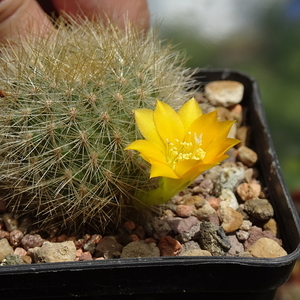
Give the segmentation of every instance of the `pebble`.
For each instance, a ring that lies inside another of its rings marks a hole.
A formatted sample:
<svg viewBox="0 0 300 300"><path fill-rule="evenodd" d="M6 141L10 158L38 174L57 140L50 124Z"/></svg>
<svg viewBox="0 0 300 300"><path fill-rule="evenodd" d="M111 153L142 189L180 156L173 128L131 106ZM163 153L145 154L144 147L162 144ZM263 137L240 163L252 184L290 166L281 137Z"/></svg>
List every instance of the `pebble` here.
<svg viewBox="0 0 300 300"><path fill-rule="evenodd" d="M84 261L93 260L92 254L88 251L84 252L78 257L79 262L80 261ZM76 251L76 255L77 257L77 253Z"/></svg>
<svg viewBox="0 0 300 300"><path fill-rule="evenodd" d="M172 231L178 234L189 232L192 227L196 225L200 222L195 216L191 216L187 218L178 218L180 217L169 218L166 220L168 223Z"/></svg>
<svg viewBox="0 0 300 300"><path fill-rule="evenodd" d="M237 210L243 217L244 220L249 220L249 216L245 210L244 209L244 204L240 204Z"/></svg>
<svg viewBox="0 0 300 300"><path fill-rule="evenodd" d="M218 210L221 200L220 198L213 197L209 197L207 200L207 201L215 210L216 211Z"/></svg>
<svg viewBox="0 0 300 300"><path fill-rule="evenodd" d="M74 242L76 249L80 249L84 246L85 242L84 239L78 239L74 241ZM50 240L52 242L56 242L57 240L52 241Z"/></svg>
<svg viewBox="0 0 300 300"><path fill-rule="evenodd" d="M215 183L215 187L214 190L217 196L219 196L224 189L228 189L234 192L235 192L236 188L245 178L245 171L243 167L241 166L234 166L230 167L223 167Z"/></svg>
<svg viewBox="0 0 300 300"><path fill-rule="evenodd" d="M239 229L243 222L243 218L241 214L232 208L224 201L222 201L220 205L220 210L221 226L227 234L235 231Z"/></svg>
<svg viewBox="0 0 300 300"><path fill-rule="evenodd" d="M262 228L256 226L252 226L250 230L248 231L249 235L248 239L244 242L244 246L246 250L247 249L252 246L255 242L261 238L263 238L265 237L273 240L278 243L276 244L282 245L282 241L275 236L271 231L263 231Z"/></svg>
<svg viewBox="0 0 300 300"><path fill-rule="evenodd" d="M22 232L20 230L16 229L12 231L11 231L9 235L9 239L10 243L14 246L17 246L21 244L21 241L24 236Z"/></svg>
<svg viewBox="0 0 300 300"><path fill-rule="evenodd" d="M278 230L277 221L276 223L275 219L272 218L268 220L263 226L264 231L265 230L268 230L272 232L275 236L278 236Z"/></svg>
<svg viewBox="0 0 300 300"><path fill-rule="evenodd" d="M246 250L254 257L263 258L272 258L281 257L287 255L287 252L275 241L271 239L267 238L261 238L258 240L250 247Z"/></svg>
<svg viewBox="0 0 300 300"><path fill-rule="evenodd" d="M205 96L212 105L217 106L222 106L227 107L240 103L243 97L244 90L244 86L240 83L236 81L224 80L220 81L215 81L208 83L205 87L204 94Z"/></svg>
<svg viewBox="0 0 300 300"><path fill-rule="evenodd" d="M142 241L133 241L135 242L131 242L124 247L121 253L120 257L123 258L129 258L148 257L159 257L160 255L160 251L156 244L154 243L147 244L146 242Z"/></svg>
<svg viewBox="0 0 300 300"><path fill-rule="evenodd" d="M5 239L9 239L9 232L4 230L0 230L0 239L7 238Z"/></svg>
<svg viewBox="0 0 300 300"><path fill-rule="evenodd" d="M43 243L42 247L37 247L28 249L28 254L32 257L34 262L37 263L45 263L60 262L75 261L76 257L76 248L74 242L70 241L67 241L58 243L52 243L47 241Z"/></svg>
<svg viewBox="0 0 300 300"><path fill-rule="evenodd" d="M245 231L249 231L252 226L252 222L248 220L243 220L242 225L241 224L240 229Z"/></svg>
<svg viewBox="0 0 300 300"><path fill-rule="evenodd" d="M272 206L267 199L250 199L252 200L247 200L244 205L244 210L250 215L259 220L266 221L273 217L274 213L273 207Z"/></svg>
<svg viewBox="0 0 300 300"><path fill-rule="evenodd" d="M238 152L237 159L246 165L246 166L251 167L256 163L258 159L258 155L251 149L246 146L241 146L238 148Z"/></svg>
<svg viewBox="0 0 300 300"><path fill-rule="evenodd" d="M234 119L229 109L226 108L221 106L217 108L217 115L219 119L222 123L222 121L234 120Z"/></svg>
<svg viewBox="0 0 300 300"><path fill-rule="evenodd" d="M229 206L230 207L235 210L239 207L239 204L236 197L233 192L229 189L223 189L220 194L219 198L223 201L227 202Z"/></svg>
<svg viewBox="0 0 300 300"><path fill-rule="evenodd" d="M246 241L249 237L249 233L248 231L240 230L236 232L237 239L240 241Z"/></svg>
<svg viewBox="0 0 300 300"><path fill-rule="evenodd" d="M27 251L23 248L19 247L16 247L14 251L14 254L17 255L22 256L20 257L27 255Z"/></svg>
<svg viewBox="0 0 300 300"><path fill-rule="evenodd" d="M223 168L221 167L223 166L218 165L208 170L205 174L205 178L209 179L213 182L215 183L216 181L220 176L220 174Z"/></svg>
<svg viewBox="0 0 300 300"><path fill-rule="evenodd" d="M181 254L181 256L212 256L212 255L209 251L200 249L191 249L193 250L189 250Z"/></svg>
<svg viewBox="0 0 300 300"><path fill-rule="evenodd" d="M143 227L139 225L140 226L138 226L133 230L133 234L135 234L139 239L144 240L146 237L146 232L144 228L145 227Z"/></svg>
<svg viewBox="0 0 300 300"><path fill-rule="evenodd" d="M59 235L57 238L56 242L63 242L68 240L68 236L65 234L61 234L63 235Z"/></svg>
<svg viewBox="0 0 300 300"><path fill-rule="evenodd" d="M24 260L18 255L16 255L12 253L11 253L7 255L6 254L4 261L3 259L1 264L2 266L9 265L20 265L25 264Z"/></svg>
<svg viewBox="0 0 300 300"><path fill-rule="evenodd" d="M176 215L180 217L184 217L183 218L191 216L193 212L194 208L193 206L189 205L178 205L176 209Z"/></svg>
<svg viewBox="0 0 300 300"><path fill-rule="evenodd" d="M254 182L248 183L246 182L239 185L236 190L237 193L243 201L246 201L252 199L257 199L259 196L261 192L261 185L256 181L252 181Z"/></svg>
<svg viewBox="0 0 300 300"><path fill-rule="evenodd" d="M215 213L215 209L209 204L209 202L204 199L201 199L201 200L195 203L195 210L194 214L199 220L206 219L211 215Z"/></svg>
<svg viewBox="0 0 300 300"><path fill-rule="evenodd" d="M136 228L136 224L132 221L126 221L124 224L124 226L128 229L132 231L133 230Z"/></svg>
<svg viewBox="0 0 300 300"><path fill-rule="evenodd" d="M245 251L246 252L242 252L238 254L238 257L253 257L249 252Z"/></svg>
<svg viewBox="0 0 300 300"><path fill-rule="evenodd" d="M44 244L44 238L43 240L39 234L27 234L22 238L21 243L25 250L29 250L28 249L42 246L43 242Z"/></svg>
<svg viewBox="0 0 300 300"><path fill-rule="evenodd" d="M168 209L164 209L166 210L163 210L163 215L167 217L174 217L175 215L175 214L172 210Z"/></svg>
<svg viewBox="0 0 300 300"><path fill-rule="evenodd" d="M130 236L130 240L133 241L138 241L141 239L135 234L131 234Z"/></svg>
<svg viewBox="0 0 300 300"><path fill-rule="evenodd" d="M18 220L15 218L9 213L5 213L3 216L3 220L5 224L6 229L9 233L10 232L14 230L18 229Z"/></svg>
<svg viewBox="0 0 300 300"><path fill-rule="evenodd" d="M203 197L196 195L187 194L182 197L182 203L180 204L187 205L193 205L198 202L203 202L201 201L205 200Z"/></svg>
<svg viewBox="0 0 300 300"><path fill-rule="evenodd" d="M143 241L147 243L149 243L147 244L153 243L157 244L157 240L152 237L148 237L150 238L147 238Z"/></svg>
<svg viewBox="0 0 300 300"><path fill-rule="evenodd" d="M239 241L236 235L229 235L228 238L231 245L231 247L227 253L227 256L237 256L239 253L244 252L244 248L243 244Z"/></svg>
<svg viewBox="0 0 300 300"><path fill-rule="evenodd" d="M87 251L91 253L92 254L94 253L96 246L97 245L93 242L89 241L88 242L84 244L83 249L85 251Z"/></svg>
<svg viewBox="0 0 300 300"><path fill-rule="evenodd" d="M0 262L1 262L5 259L6 255L11 254L15 253L14 252L13 248L10 245L7 239L3 238L5 239L0 239Z"/></svg>
<svg viewBox="0 0 300 300"><path fill-rule="evenodd" d="M248 126L242 126L238 128L236 134L236 138L240 140L240 143L236 146L239 147L243 146L247 146L249 145L249 141L251 136L251 128Z"/></svg>
<svg viewBox="0 0 300 300"><path fill-rule="evenodd" d="M102 238L102 235L98 234L93 234L90 239L89 241L95 244L98 244Z"/></svg>
<svg viewBox="0 0 300 300"><path fill-rule="evenodd" d="M254 179L258 177L259 173L257 169L255 168L249 168L245 170L245 176L246 182L251 183Z"/></svg>
<svg viewBox="0 0 300 300"><path fill-rule="evenodd" d="M96 247L94 256L97 257L103 257L106 259L110 259L114 257L113 253L117 251L121 252L124 246L117 242L116 238L113 236L104 236L97 245Z"/></svg>
<svg viewBox="0 0 300 300"><path fill-rule="evenodd" d="M200 248L209 251L212 255L219 256L223 256L231 247L229 240L224 231L223 228L212 223L204 221L202 221L200 226L199 239Z"/></svg>
<svg viewBox="0 0 300 300"><path fill-rule="evenodd" d="M200 183L198 186L200 187L200 192L202 192L211 193L214 187L214 185L211 179L209 178L204 178Z"/></svg>
<svg viewBox="0 0 300 300"><path fill-rule="evenodd" d="M163 236L167 235L171 230L171 228L167 221L168 220L173 218L174 217L170 217L166 219L162 219L156 218L154 219L151 224L153 235L153 236L155 239L159 239Z"/></svg>
<svg viewBox="0 0 300 300"><path fill-rule="evenodd" d="M181 254L180 252L179 256L182 256L185 252L193 250L199 250L201 249L199 244L196 242L192 240L186 242L181 245L182 247Z"/></svg>
<svg viewBox="0 0 300 300"><path fill-rule="evenodd" d="M205 220L208 221L219 226L220 226L221 222L220 221L219 215L216 213L215 213L211 215Z"/></svg>
<svg viewBox="0 0 300 300"><path fill-rule="evenodd" d="M26 255L25 256L21 256L22 260L26 263L24 264L31 264L32 262L32 258L30 256Z"/></svg>
<svg viewBox="0 0 300 300"><path fill-rule="evenodd" d="M189 241L198 233L199 233L200 229L200 222L198 222L198 223L192 226L189 231L185 232L183 232L177 235L176 238L180 243L185 243Z"/></svg>
<svg viewBox="0 0 300 300"><path fill-rule="evenodd" d="M243 109L241 105L239 104L237 104L231 107L230 108L230 112L234 120L236 120L236 123L239 128L240 128L241 122L242 124L243 116Z"/></svg>
<svg viewBox="0 0 300 300"><path fill-rule="evenodd" d="M181 251L182 247L178 240L175 239L170 236L167 236L163 237L159 240L158 247L160 251L161 256L177 256Z"/></svg>

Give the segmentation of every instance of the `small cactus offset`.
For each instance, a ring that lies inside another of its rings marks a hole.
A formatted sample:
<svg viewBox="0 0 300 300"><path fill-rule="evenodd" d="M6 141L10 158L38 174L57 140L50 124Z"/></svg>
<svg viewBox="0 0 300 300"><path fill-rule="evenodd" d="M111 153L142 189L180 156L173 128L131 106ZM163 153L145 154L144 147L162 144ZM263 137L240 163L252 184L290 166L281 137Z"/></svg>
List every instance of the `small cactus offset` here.
<svg viewBox="0 0 300 300"><path fill-rule="evenodd" d="M15 214L31 213L43 224L60 223L63 227L78 228L86 224L103 229L110 222L118 222L127 206L134 206L134 194L136 190L149 188L153 184L149 177L149 166L133 151L124 150L130 143L140 137L134 121L133 110L139 108L154 108L157 98L176 108L191 97L191 92L187 91L191 83L191 77L187 75L182 54L173 51L171 45L163 45L153 32L141 35L139 31L129 25L122 30L113 24L106 25L96 24L86 21L79 26L72 22L67 26L62 20L54 33L46 37L31 37L19 45L1 46L0 65L0 108L0 183L1 193Z"/></svg>

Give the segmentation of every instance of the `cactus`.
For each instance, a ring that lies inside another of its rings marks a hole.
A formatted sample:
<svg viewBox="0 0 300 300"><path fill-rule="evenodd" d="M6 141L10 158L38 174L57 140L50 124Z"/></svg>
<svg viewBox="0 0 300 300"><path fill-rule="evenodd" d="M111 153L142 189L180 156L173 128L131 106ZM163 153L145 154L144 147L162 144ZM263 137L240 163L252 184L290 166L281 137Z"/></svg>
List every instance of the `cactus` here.
<svg viewBox="0 0 300 300"><path fill-rule="evenodd" d="M183 57L180 53L173 50L171 45L162 43L153 31L143 34L128 24L125 29L119 29L114 24L104 25L85 21L79 26L73 21L67 27L64 22L58 21L57 30L47 37L32 36L18 45L1 46L0 67L0 104L0 186L4 199L9 201L9 206L16 214L27 213L33 214L42 226L60 223L62 227L79 228L85 224L102 229L111 222L117 223L126 212L126 207L134 207L134 192L138 189L150 189L154 183L149 178L149 167L135 152L123 150L126 146L140 137L134 122L133 110L139 108L153 108L157 98L176 108L191 97L191 92L187 91L191 83L191 77L187 75Z"/></svg>

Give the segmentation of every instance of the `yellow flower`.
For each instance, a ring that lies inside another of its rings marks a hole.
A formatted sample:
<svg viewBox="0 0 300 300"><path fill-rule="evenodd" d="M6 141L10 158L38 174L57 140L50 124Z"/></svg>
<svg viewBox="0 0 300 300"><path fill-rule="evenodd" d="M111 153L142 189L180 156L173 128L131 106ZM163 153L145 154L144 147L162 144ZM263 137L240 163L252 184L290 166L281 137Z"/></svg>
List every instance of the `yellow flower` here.
<svg viewBox="0 0 300 300"><path fill-rule="evenodd" d="M225 153L228 149L236 145L239 141L235 139L227 138L229 132L234 121L228 121L218 122L217 110L203 115L199 105L193 97L183 105L178 112L167 104L158 100L154 111L147 109L139 109L135 110L135 117L138 128L145 139L133 141L125 150L136 150L140 152L141 157L151 164L150 177L160 177L159 186L157 189L147 192L138 192L137 197L143 202L149 205L164 203L195 180L201 173L216 165L221 161L228 157Z"/></svg>

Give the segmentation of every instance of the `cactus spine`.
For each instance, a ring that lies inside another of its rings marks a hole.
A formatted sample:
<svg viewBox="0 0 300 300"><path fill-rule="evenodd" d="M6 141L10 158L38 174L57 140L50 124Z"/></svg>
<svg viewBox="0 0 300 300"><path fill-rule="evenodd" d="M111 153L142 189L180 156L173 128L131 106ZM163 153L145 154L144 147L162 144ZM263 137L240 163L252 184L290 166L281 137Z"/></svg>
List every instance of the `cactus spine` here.
<svg viewBox="0 0 300 300"><path fill-rule="evenodd" d="M135 153L123 150L127 145L139 137L134 121L133 110L137 108L154 108L156 98L164 101L176 108L192 96L186 90L190 83L181 54L173 51L171 45L163 45L152 31L142 36L137 30L129 25L122 31L113 24L106 26L86 21L78 27L73 21L68 27L61 21L55 33L46 38L42 37L31 37L18 46L1 46L0 67L2 96L0 102L0 186L5 198L16 213L29 212L34 214L41 223L63 222L64 226L75 228L88 224L103 229L110 221L115 222L121 217L124 208L134 203L134 190L149 188L150 184L148 167Z"/></svg>

